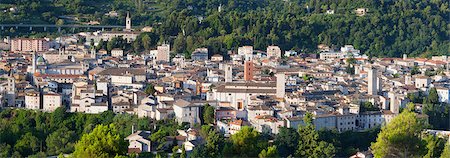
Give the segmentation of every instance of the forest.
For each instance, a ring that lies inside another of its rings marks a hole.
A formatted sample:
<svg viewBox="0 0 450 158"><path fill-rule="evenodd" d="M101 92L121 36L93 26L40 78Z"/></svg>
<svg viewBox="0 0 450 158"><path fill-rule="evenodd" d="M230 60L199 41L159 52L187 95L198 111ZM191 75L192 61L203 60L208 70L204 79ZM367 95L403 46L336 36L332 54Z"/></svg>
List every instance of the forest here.
<svg viewBox="0 0 450 158"><path fill-rule="evenodd" d="M131 134L132 126L137 130L149 130L153 134L148 138L155 144L159 157L177 150L180 146L163 147L157 145L165 143L167 136L177 136L176 130L190 128L185 124L179 124L171 120L153 122L149 119L140 119L133 115L123 114L116 115L110 111L99 114L66 113L62 107L51 113L20 109L3 109L0 113L0 157L37 157L52 156L64 154L72 154L76 157L82 157L87 155L100 157L104 153L107 157L126 156L127 142L123 139ZM341 133L325 130L315 131L312 123L312 114L305 118L305 122L310 122L296 130L289 128L282 128L278 135L269 135L258 132L252 128L246 126L237 134L227 139L212 126L205 124L215 117L211 107L206 105L203 115L205 125L195 125L191 128L198 129L205 143L193 151L191 156L200 157L230 157L238 155L245 155L249 157L257 157L261 154L275 154L285 157L290 155L301 156L317 155L321 157L326 156L347 156L353 154L357 151L367 149L376 138L379 129L372 130L365 132L347 132ZM157 155L149 154L142 154L138 157L152 157ZM181 153L172 153L178 157L182 157ZM268 144L268 140L275 141L272 145ZM137 155L127 155L132 157Z"/></svg>
<svg viewBox="0 0 450 158"><path fill-rule="evenodd" d="M294 50L304 53L316 53L317 44L325 44L338 48L349 43L369 56L382 57L400 57L403 53L412 56L429 57L433 55L449 55L450 49L448 22L450 18L449 2L445 0L411 0L407 1L373 0L292 0L285 1L255 0L238 1L234 0L206 0L202 1L184 0L115 0L111 1L103 0L94 1L84 0L57 0L51 1L29 0L5 0L0 3L0 9L6 9L12 6L17 6L19 12L15 13L0 14L0 23L56 23L60 20L60 16L74 16L83 21L98 20L101 24L114 25L123 25L126 12L131 11L134 25L147 26L152 26L157 36L153 39L154 43L171 42L175 53L188 54L198 47L208 47L210 52L224 54L229 50L236 50L239 46L252 45L257 49L264 50L269 45L278 45L284 50ZM364 16L359 16L354 13L356 8L364 8L368 10ZM120 16L115 18L103 15L112 10L117 11ZM15 30L4 30L1 35L14 35ZM327 10L333 10L335 14L327 14Z"/></svg>

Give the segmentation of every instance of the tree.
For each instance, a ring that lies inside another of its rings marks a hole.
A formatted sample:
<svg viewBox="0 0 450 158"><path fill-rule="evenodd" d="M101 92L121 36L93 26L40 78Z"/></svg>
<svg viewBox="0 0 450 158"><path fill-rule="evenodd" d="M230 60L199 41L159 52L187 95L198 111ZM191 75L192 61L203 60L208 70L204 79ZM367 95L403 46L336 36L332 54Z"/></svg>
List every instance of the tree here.
<svg viewBox="0 0 450 158"><path fill-rule="evenodd" d="M145 34L142 38L142 45L143 45L145 50L149 50L151 45L151 39L148 34Z"/></svg>
<svg viewBox="0 0 450 158"><path fill-rule="evenodd" d="M180 158L187 158L186 149L185 151L185 147L183 144L181 151Z"/></svg>
<svg viewBox="0 0 450 158"><path fill-rule="evenodd" d="M420 138L421 131L424 129L425 125L424 121L418 119L416 114L408 110L405 110L397 116L390 122L386 126L382 127L381 131L378 135L376 142L372 144L371 148L373 149L373 152L376 157L419 157L424 156L425 144Z"/></svg>
<svg viewBox="0 0 450 158"><path fill-rule="evenodd" d="M411 72L411 75L420 74L421 73L418 66L414 66L411 70L410 74Z"/></svg>
<svg viewBox="0 0 450 158"><path fill-rule="evenodd" d="M303 126L299 126L299 127L298 131L300 140L298 144L298 147L295 154L296 157L312 157L316 158L323 157L333 157L335 153L335 149L333 145L324 141L319 141L319 137L318 132L314 130L316 129L312 123L313 118L311 113L307 113L303 119L305 125Z"/></svg>
<svg viewBox="0 0 450 158"><path fill-rule="evenodd" d="M113 157L117 155L121 155L125 154L126 150L126 143L122 137L118 133L117 129L114 124L106 125L100 125L102 124L96 126L92 132L87 134L84 134L79 142L77 142L75 146L75 150L73 153L73 157L84 157L88 158L99 157Z"/></svg>
<svg viewBox="0 0 450 158"><path fill-rule="evenodd" d="M0 149L3 149L1 150L0 151L0 157L9 157L10 155L11 150L11 146L8 144L3 143L1 144L0 145Z"/></svg>
<svg viewBox="0 0 450 158"><path fill-rule="evenodd" d="M117 48L118 38L115 37L111 39L107 42L107 46L105 47L107 47L107 51L110 52L111 52L112 49Z"/></svg>
<svg viewBox="0 0 450 158"><path fill-rule="evenodd" d="M258 140L260 139L260 135L257 131L250 127L246 126L244 126L236 134L232 135L230 139L233 144L233 148L237 155L239 155L245 157L255 157L258 155L259 151L258 145Z"/></svg>
<svg viewBox="0 0 450 158"><path fill-rule="evenodd" d="M275 158L280 157L278 153L277 148L276 146L271 146L267 148L267 151L266 149L262 150L260 154L257 156L260 158Z"/></svg>
<svg viewBox="0 0 450 158"><path fill-rule="evenodd" d="M19 152L23 156L27 156L39 151L40 143L39 139L36 137L30 132L29 132L22 136L20 140L18 140L14 147L15 150Z"/></svg>
<svg viewBox="0 0 450 158"><path fill-rule="evenodd" d="M296 130L291 128L282 127L279 129L279 133L275 136L274 144L276 145L281 157L287 157L294 154L296 149L299 142L299 136Z"/></svg>
<svg viewBox="0 0 450 158"><path fill-rule="evenodd" d="M62 153L69 153L72 151L73 151L75 139L75 132L71 131L68 129L64 127L57 130L49 135L46 140L47 147L47 151L49 154L50 155L54 155Z"/></svg>
<svg viewBox="0 0 450 158"><path fill-rule="evenodd" d="M446 158L450 157L450 144L448 143L447 143L444 148L443 152L441 154L440 158Z"/></svg>
<svg viewBox="0 0 450 158"><path fill-rule="evenodd" d="M426 146L427 150L428 150L426 156L425 154L424 158L432 158L439 157L441 154L444 148L446 141L433 135L428 135L427 137L426 135L424 139L427 144Z"/></svg>
<svg viewBox="0 0 450 158"><path fill-rule="evenodd" d="M206 104L204 107L203 118L205 124L214 124L215 117L214 114L215 116L214 112L215 114L215 109L214 107L209 105L210 104Z"/></svg>
<svg viewBox="0 0 450 158"><path fill-rule="evenodd" d="M137 40L133 42L133 48L136 53L138 53L141 49L141 43Z"/></svg>
<svg viewBox="0 0 450 158"><path fill-rule="evenodd" d="M156 91L153 85L154 84L148 84L144 92L148 95L153 95Z"/></svg>
<svg viewBox="0 0 450 158"><path fill-rule="evenodd" d="M206 138L206 145L205 145L207 153L208 153L208 157L219 157L220 155L220 151L223 147L224 139L222 135L218 132L214 130L211 130Z"/></svg>
<svg viewBox="0 0 450 158"><path fill-rule="evenodd" d="M439 97L437 93L437 91L435 87L432 87L430 90L428 95L424 101L424 104L438 104L439 102Z"/></svg>

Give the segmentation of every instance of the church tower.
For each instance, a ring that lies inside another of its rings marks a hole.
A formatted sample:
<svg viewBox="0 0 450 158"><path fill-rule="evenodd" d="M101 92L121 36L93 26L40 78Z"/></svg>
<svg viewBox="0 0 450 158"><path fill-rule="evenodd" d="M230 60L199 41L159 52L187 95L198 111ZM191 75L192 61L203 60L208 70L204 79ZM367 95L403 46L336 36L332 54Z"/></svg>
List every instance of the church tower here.
<svg viewBox="0 0 450 158"><path fill-rule="evenodd" d="M131 30L132 27L130 26L132 26L131 19L129 12L127 12L126 23L126 30Z"/></svg>

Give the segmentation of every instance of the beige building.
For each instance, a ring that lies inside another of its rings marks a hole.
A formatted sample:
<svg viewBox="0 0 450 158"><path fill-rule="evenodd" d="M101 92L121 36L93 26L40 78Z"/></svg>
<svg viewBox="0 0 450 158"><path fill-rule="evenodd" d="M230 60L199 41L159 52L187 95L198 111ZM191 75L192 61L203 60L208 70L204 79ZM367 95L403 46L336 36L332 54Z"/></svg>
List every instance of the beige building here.
<svg viewBox="0 0 450 158"><path fill-rule="evenodd" d="M124 51L121 49L112 49L111 52L111 56L116 57L123 57L124 55Z"/></svg>
<svg viewBox="0 0 450 158"><path fill-rule="evenodd" d="M19 38L11 40L11 51L14 52L25 51L29 52L34 51L39 52L48 51L49 49L49 42L44 39L38 39L22 38Z"/></svg>
<svg viewBox="0 0 450 158"><path fill-rule="evenodd" d="M27 109L31 109L35 110L40 109L40 96L39 92L35 91L28 91L27 93L26 91L25 100L25 108Z"/></svg>
<svg viewBox="0 0 450 158"><path fill-rule="evenodd" d="M162 45L157 47L156 61L164 61L169 62L170 60L170 45L168 44L164 44Z"/></svg>
<svg viewBox="0 0 450 158"><path fill-rule="evenodd" d="M281 47L275 46L268 46L267 49L267 57L269 58L271 57L280 58L282 54L282 52L280 48Z"/></svg>
<svg viewBox="0 0 450 158"><path fill-rule="evenodd" d="M43 96L43 111L51 112L55 110L56 108L61 107L62 107L62 96L60 94L49 92L50 93L45 93Z"/></svg>

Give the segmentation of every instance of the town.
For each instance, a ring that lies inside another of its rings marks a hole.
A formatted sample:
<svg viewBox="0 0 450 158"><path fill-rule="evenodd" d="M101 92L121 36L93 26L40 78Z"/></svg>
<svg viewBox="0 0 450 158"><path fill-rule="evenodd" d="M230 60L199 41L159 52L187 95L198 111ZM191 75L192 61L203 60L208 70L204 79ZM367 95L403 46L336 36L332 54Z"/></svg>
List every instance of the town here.
<svg viewBox="0 0 450 158"><path fill-rule="evenodd" d="M177 146L177 153L185 152L191 155L194 149L206 143L206 139L200 133L199 125L207 125L217 130L226 139L249 127L258 132L272 137L280 133L283 128L297 129L308 124L305 118L311 117L315 130L334 130L340 133L349 131L360 132L383 127L412 105L418 117L428 121L432 119L424 111L426 97L430 95L438 95L438 100L432 103L450 104L450 55L434 56L430 59L417 57L387 58L368 56L350 44L339 47L322 44L317 46L318 53L307 53L290 50L282 50L278 45L268 45L266 50L256 50L252 45L241 45L237 50L228 50L228 54L219 54L205 47L196 48L189 56L173 53L171 44L161 43L156 47L137 54L124 48L130 46L142 34L153 30L147 27L139 30L133 28L131 16L127 14L124 30L84 32L64 35L57 38L5 38L0 44L1 51L0 104L1 109L25 109L50 113L61 108L67 113L101 114L110 111L118 115L131 115L156 121L173 120L180 125L187 125L187 129L177 129L177 136L167 136L165 144L151 141L150 136L156 133L134 127L125 139L128 143L128 153L142 153L159 151L168 146ZM360 149L353 157L365 156L367 149ZM429 130L430 133L449 134L444 131ZM109 41L115 41L119 44L105 45Z"/></svg>

